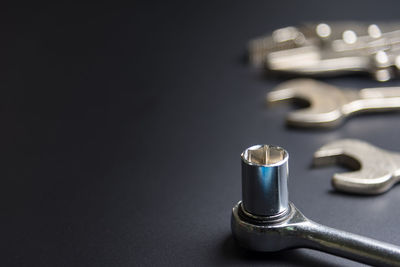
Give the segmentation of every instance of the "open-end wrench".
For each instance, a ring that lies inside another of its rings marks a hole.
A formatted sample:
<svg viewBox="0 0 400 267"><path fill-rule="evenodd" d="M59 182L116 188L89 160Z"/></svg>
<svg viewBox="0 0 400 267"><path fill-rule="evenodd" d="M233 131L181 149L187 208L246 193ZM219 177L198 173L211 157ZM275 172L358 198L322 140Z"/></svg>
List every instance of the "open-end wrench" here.
<svg viewBox="0 0 400 267"><path fill-rule="evenodd" d="M366 142L355 139L343 139L328 143L315 152L313 162L315 166L327 165L337 163L356 170L351 172L341 173L334 173L332 180L332 186L338 190L352 193L365 194L379 194L387 191L400 180L400 154L384 150L374 146Z"/></svg>
<svg viewBox="0 0 400 267"><path fill-rule="evenodd" d="M242 200L232 209L231 225L233 236L240 245L248 249L265 252L272 252L292 248L304 247L322 251L372 265L400 266L400 247L357 235L327 227L316 223L306 218L293 204L289 202L287 182L288 176L288 153L281 147L265 145L256 145L245 150L241 155L242 163Z"/></svg>
<svg viewBox="0 0 400 267"><path fill-rule="evenodd" d="M304 100L309 103L309 107L290 112L287 118L287 123L294 126L305 127L333 127L338 125L342 122L344 118L354 113L391 110L400 109L400 87L390 87L368 88L359 90L343 89L321 82L310 79L295 79L281 84L271 92L267 94L267 103L272 104L278 102L296 99Z"/></svg>

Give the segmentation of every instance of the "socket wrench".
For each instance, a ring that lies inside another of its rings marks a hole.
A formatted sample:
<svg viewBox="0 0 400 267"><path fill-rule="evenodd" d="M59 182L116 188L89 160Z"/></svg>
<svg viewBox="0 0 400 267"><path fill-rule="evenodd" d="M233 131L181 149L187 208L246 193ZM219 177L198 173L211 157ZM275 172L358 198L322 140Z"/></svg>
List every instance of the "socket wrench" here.
<svg viewBox="0 0 400 267"><path fill-rule="evenodd" d="M241 155L242 165L242 196L243 200L233 207L231 222L232 233L236 241L242 246L248 249L263 252L273 252L286 249L303 247L318 250L367 264L375 265L400 266L400 247L350 233L327 227L314 222L306 218L289 200L287 183L289 171L288 167L289 153L281 147L268 145L256 145L246 149Z"/></svg>

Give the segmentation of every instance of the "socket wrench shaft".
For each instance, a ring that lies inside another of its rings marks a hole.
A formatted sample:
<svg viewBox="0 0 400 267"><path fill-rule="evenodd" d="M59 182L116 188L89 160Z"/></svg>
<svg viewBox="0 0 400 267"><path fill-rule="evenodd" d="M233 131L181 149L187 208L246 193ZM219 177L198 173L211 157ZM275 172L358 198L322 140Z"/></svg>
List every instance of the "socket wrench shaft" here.
<svg viewBox="0 0 400 267"><path fill-rule="evenodd" d="M303 231L304 243L304 247L307 247L343 257L368 264L379 265L400 266L400 248L392 245L369 238L335 229L309 221L310 222L302 224L298 230Z"/></svg>

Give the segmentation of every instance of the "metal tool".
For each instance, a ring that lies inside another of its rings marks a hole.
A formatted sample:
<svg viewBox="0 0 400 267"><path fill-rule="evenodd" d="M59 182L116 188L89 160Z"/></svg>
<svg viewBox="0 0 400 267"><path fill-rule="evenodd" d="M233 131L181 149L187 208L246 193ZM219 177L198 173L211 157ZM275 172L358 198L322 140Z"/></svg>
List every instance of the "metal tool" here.
<svg viewBox="0 0 400 267"><path fill-rule="evenodd" d="M270 35L252 40L249 44L250 61L257 66L264 65L269 71L301 75L337 75L352 72L365 72L370 73L379 81L386 81L400 74L400 23L383 23L371 24L352 22L337 22L333 23L310 23L295 27L290 26L276 30Z"/></svg>
<svg viewBox="0 0 400 267"><path fill-rule="evenodd" d="M232 234L239 244L248 249L265 252L272 252L292 248L304 247L318 250L368 264L379 265L400 266L400 247L331 228L318 224L306 218L293 204L289 202L287 185L289 154L281 147L265 145L256 145L247 149L241 154L242 164L242 200L233 208L231 220Z"/></svg>
<svg viewBox="0 0 400 267"><path fill-rule="evenodd" d="M342 173L335 173L332 178L332 185L338 190L346 192L362 194L379 194L387 191L400 180L400 154L381 149L361 140L353 139L342 139L326 144L314 153L314 166L328 165L338 163L357 171Z"/></svg>
<svg viewBox="0 0 400 267"><path fill-rule="evenodd" d="M367 88L360 90L341 89L337 87L310 79L295 79L281 84L271 92L267 94L267 100L269 104L288 100L297 99L303 100L311 105L306 108L290 112L286 119L288 124L300 127L333 127L337 126L342 122L344 118L355 113L378 111L384 111L400 109L400 87L391 87Z"/></svg>

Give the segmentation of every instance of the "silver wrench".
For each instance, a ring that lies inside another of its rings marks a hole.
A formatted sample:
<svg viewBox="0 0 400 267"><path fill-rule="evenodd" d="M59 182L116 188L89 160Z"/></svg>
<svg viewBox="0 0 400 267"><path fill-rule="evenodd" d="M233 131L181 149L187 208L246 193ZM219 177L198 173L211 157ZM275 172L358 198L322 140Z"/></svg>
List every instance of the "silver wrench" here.
<svg viewBox="0 0 400 267"><path fill-rule="evenodd" d="M281 84L271 92L267 94L267 102L270 104L295 99L299 99L304 100L311 105L306 108L290 112L286 119L288 124L301 127L333 127L337 126L342 122L344 118L353 114L363 112L383 111L400 109L400 87L389 87L367 88L360 90L343 89L321 82L310 79L295 79Z"/></svg>
<svg viewBox="0 0 400 267"><path fill-rule="evenodd" d="M400 266L400 247L357 235L327 227L316 223L308 219L289 201L287 184L289 154L281 147L265 145L256 145L245 150L241 155L242 163L242 193L243 199L232 209L231 226L233 235L237 242L244 247L253 250L265 252L271 252L300 247L315 249L361 262L374 265Z"/></svg>
<svg viewBox="0 0 400 267"><path fill-rule="evenodd" d="M400 154L393 152L381 149L361 140L353 139L342 139L326 144L314 153L314 158L313 162L315 166L327 165L337 163L356 170L357 171L342 173L335 173L332 178L332 185L338 190L352 193L365 194L379 194L387 191L400 180Z"/></svg>
<svg viewBox="0 0 400 267"><path fill-rule="evenodd" d="M291 26L275 30L272 34L252 40L249 44L249 56L252 63L257 66L263 66L270 71L280 73L288 73L296 75L307 76L337 75L355 72L366 72L371 74L379 81L386 81L400 75L400 23L385 23L369 24L353 22L333 22L331 23L308 23L295 27Z"/></svg>

